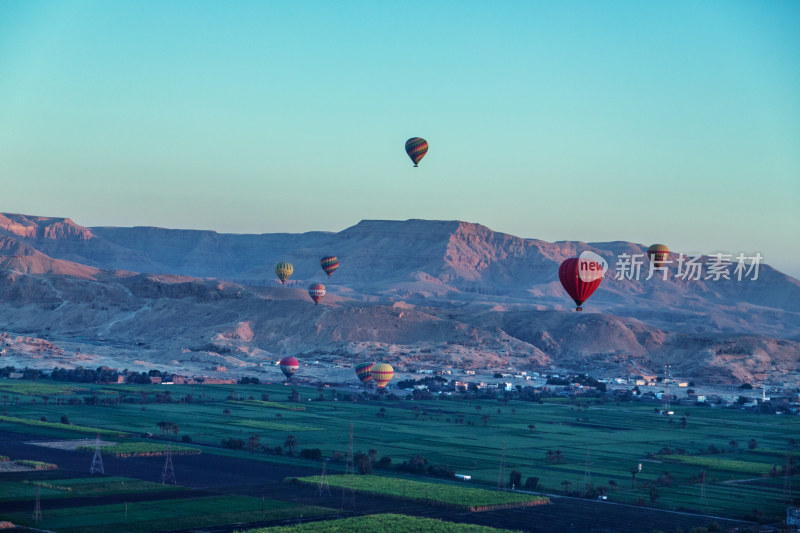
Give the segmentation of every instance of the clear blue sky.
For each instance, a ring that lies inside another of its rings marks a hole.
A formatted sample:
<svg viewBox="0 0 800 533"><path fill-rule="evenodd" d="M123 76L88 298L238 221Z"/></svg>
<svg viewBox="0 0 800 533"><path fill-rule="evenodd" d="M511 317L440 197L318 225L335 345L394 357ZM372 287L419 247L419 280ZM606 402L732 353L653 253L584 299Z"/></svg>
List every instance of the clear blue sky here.
<svg viewBox="0 0 800 533"><path fill-rule="evenodd" d="M248 233L342 229L364 219L461 219L520 236L554 240L664 242L675 250L702 252L761 252L769 264L800 277L800 1L570 2L337 2L5 1L0 4L0 211L69 217L84 225L151 225ZM426 137L431 150L415 170L402 149L406 138Z"/></svg>

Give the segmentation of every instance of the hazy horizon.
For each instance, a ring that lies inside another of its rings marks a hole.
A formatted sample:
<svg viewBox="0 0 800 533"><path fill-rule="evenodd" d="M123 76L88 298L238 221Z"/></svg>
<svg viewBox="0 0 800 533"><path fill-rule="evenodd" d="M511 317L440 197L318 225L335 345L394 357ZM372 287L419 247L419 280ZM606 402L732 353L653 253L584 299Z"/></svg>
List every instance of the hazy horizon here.
<svg viewBox="0 0 800 533"><path fill-rule="evenodd" d="M153 226L247 233L338 231L366 219L464 220L521 237L548 240L663 242L675 251L762 254L766 263L800 279L800 255L791 246L800 232L800 100L800 3L678 2L667 4L568 2L555 5L530 2L378 5L366 3L232 4L175 2L164 4L29 1L0 3L0 173L3 184L0 211L31 215L68 217L85 226ZM417 169L402 150L406 138L425 137L431 148Z"/></svg>

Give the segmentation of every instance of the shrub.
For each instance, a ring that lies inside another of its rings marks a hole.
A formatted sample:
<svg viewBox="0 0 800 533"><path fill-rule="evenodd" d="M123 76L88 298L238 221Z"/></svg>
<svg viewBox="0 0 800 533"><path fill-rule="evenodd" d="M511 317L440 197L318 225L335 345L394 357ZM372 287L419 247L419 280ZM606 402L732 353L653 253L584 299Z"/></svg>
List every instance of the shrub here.
<svg viewBox="0 0 800 533"><path fill-rule="evenodd" d="M301 449L300 455L302 458L314 460L322 460L322 451L318 448L313 449Z"/></svg>
<svg viewBox="0 0 800 533"><path fill-rule="evenodd" d="M536 490L537 487L539 482L539 477L528 477L526 480L525 485L525 489L528 490Z"/></svg>

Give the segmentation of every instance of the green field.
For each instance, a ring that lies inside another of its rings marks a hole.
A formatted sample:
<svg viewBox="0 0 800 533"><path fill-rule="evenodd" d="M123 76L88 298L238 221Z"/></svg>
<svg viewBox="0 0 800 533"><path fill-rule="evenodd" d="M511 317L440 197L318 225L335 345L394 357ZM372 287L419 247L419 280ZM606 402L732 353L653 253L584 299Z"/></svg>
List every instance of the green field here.
<svg viewBox="0 0 800 533"><path fill-rule="evenodd" d="M588 495L603 490L612 501L715 514L740 519L754 514L779 519L785 512L784 477L762 477L776 466L781 471L789 452L796 464L800 459L789 444L800 435L800 417L764 415L742 410L704 407L680 407L672 419L655 413L652 404L600 402L578 405L566 399L536 403L514 401L441 399L426 401L332 401L333 391L324 389L325 401L317 401L318 389L275 385L179 385L82 385L82 396L119 397L119 402L97 405L56 403L58 397L51 394L46 406L33 382L3 382L8 395L20 399L5 406L9 417L0 418L0 429L32 434L32 438L75 439L74 427L129 436L113 439L122 442L153 442L140 437L145 433L159 434L159 421L173 422L181 428L172 438L179 441L184 437L205 454L234 455L256 461L277 462L322 468L320 463L299 458L302 449L320 449L332 475L344 471L351 422L353 426L354 451L389 458L393 467L420 454L428 463L472 476L472 484L496 488L502 456L507 488L512 470L520 473L523 487L528 478L538 477L537 492ZM245 443L255 436L258 450L222 448L222 439L239 439ZM38 422L42 417L58 421L63 414L74 426ZM800 475L790 482L793 498L800 498ZM158 403L154 400L167 389L171 393L172 403ZM287 400L292 388L299 390L302 402L294 404ZM291 434L295 440L294 457L284 445ZM757 448L748 449L749 441L757 440ZM685 416L687 425L681 429L680 418ZM268 393L270 401L256 400ZM282 448L283 455L275 455L275 448ZM700 480L704 471L706 483L701 487ZM241 401L232 400L232 390Z"/></svg>
<svg viewBox="0 0 800 533"><path fill-rule="evenodd" d="M106 533L110 531L146 533L178 529L197 528L266 520L278 520L299 517L319 516L331 514L333 510L320 507L308 506L242 496L219 496L217 497L188 498L53 509L42 511L42 520L35 523L36 528L56 531L60 533ZM12 513L5 515L4 519L23 525L33 526L30 511L23 513Z"/></svg>
<svg viewBox="0 0 800 533"><path fill-rule="evenodd" d="M3 481L3 489L0 495L0 502L9 501L32 500L35 496L38 487L42 500L81 497L119 495L144 492L151 493L166 491L174 491L181 488L174 485L167 485L121 477L90 477L88 478L69 478L63 479L55 478L43 480L34 480L24 479L20 481L8 480Z"/></svg>
<svg viewBox="0 0 800 533"><path fill-rule="evenodd" d="M236 533L335 533L368 532L380 531L384 533L504 533L511 530L466 524L448 522L436 519L424 518L393 514L381 514L361 517L313 522L299 525L252 529Z"/></svg>
<svg viewBox="0 0 800 533"><path fill-rule="evenodd" d="M202 453L201 449L182 446L169 446L165 444L138 442L128 442L111 445L101 446L99 447L102 454L107 454L119 457L148 456L155 456L165 455L169 447L174 455L189 455ZM95 446L83 446L78 448L78 451L93 453L95 450Z"/></svg>
<svg viewBox="0 0 800 533"><path fill-rule="evenodd" d="M496 491L445 483L437 483L370 475L327 475L329 486L350 489L365 493L388 496L405 500L457 508L474 511L480 511L505 508L531 506L550 503L548 498L523 493ZM320 483L320 475L311 477L295 478L300 482L316 485Z"/></svg>

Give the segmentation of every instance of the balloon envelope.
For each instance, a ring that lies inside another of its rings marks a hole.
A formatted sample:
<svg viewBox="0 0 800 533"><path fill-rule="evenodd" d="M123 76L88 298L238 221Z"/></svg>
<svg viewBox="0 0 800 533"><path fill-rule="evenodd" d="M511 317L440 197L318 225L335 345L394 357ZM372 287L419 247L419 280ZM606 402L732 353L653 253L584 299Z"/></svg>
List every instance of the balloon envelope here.
<svg viewBox="0 0 800 533"><path fill-rule="evenodd" d="M394 373L392 366L386 363L378 363L373 366L371 373L372 377L380 389L383 388L390 382L393 377Z"/></svg>
<svg viewBox="0 0 800 533"><path fill-rule="evenodd" d="M662 244L653 244L648 248L647 253L648 258L653 262L656 267L660 267L668 260L669 254L669 250L667 246Z"/></svg>
<svg viewBox="0 0 800 533"><path fill-rule="evenodd" d="M325 286L319 283L315 283L309 287L308 292L311 298L314 302L316 304L325 296L326 292Z"/></svg>
<svg viewBox="0 0 800 533"><path fill-rule="evenodd" d="M282 284L292 275L293 271L293 267L290 263L286 262L279 262L275 268L275 272Z"/></svg>
<svg viewBox="0 0 800 533"><path fill-rule="evenodd" d="M405 144L405 148L408 155L411 159L415 167L418 166L419 161L423 158L428 150L428 143L424 139L417 137L408 139Z"/></svg>
<svg viewBox="0 0 800 533"><path fill-rule="evenodd" d="M368 363L362 363L355 366L355 372L359 380L364 384L366 384L373 379L371 372L372 368L376 365L373 361Z"/></svg>
<svg viewBox="0 0 800 533"><path fill-rule="evenodd" d="M565 290L576 303L578 312L582 310L581 305L588 299L601 283L602 277L589 281L584 281L579 274L579 265L580 263L578 258L571 258L562 262L559 269L559 276L561 283Z"/></svg>
<svg viewBox="0 0 800 533"><path fill-rule="evenodd" d="M293 357L289 356L280 360L279 363L280 368L287 378L290 378L299 368L299 363L297 359Z"/></svg>
<svg viewBox="0 0 800 533"><path fill-rule="evenodd" d="M339 262L337 257L333 256L328 256L322 258L320 262L322 268L326 273L330 277L333 272L339 267Z"/></svg>

